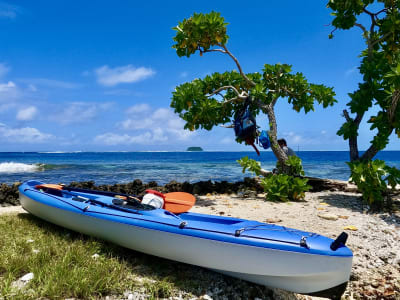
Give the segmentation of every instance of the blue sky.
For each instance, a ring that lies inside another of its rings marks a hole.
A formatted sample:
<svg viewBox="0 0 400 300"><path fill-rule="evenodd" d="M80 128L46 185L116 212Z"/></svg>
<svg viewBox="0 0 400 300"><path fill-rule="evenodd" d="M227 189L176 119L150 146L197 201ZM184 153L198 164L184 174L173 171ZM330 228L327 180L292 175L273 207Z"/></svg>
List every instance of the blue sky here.
<svg viewBox="0 0 400 300"><path fill-rule="evenodd" d="M251 150L251 147L235 144L233 129L218 128L208 131L190 132L183 130L183 123L169 107L172 91L176 85L211 73L231 70L236 67L229 58L217 53L210 53L202 57L178 58L172 48L174 32L171 28L194 12L219 11L230 24L228 28L228 47L239 60L245 72L261 71L264 63L291 63L295 72L303 72L310 82L321 83L334 87L339 102L333 107L326 109L319 108L308 114L293 112L283 98L277 105L278 135L287 139L289 146L303 150L348 150L347 142L335 135L343 120L341 113L349 99L347 93L354 91L360 78L358 70L360 50L365 47L358 30L336 31L334 40L329 40L331 16L323 1L254 1L249 5L237 4L233 1L49 1L0 1L0 151L109 151L184 150L189 146L201 146L206 150ZM368 148L371 135L368 124L363 123L361 129L359 143L361 150ZM387 149L400 150L400 140L393 136ZM264 115L256 120L264 130L268 125Z"/></svg>

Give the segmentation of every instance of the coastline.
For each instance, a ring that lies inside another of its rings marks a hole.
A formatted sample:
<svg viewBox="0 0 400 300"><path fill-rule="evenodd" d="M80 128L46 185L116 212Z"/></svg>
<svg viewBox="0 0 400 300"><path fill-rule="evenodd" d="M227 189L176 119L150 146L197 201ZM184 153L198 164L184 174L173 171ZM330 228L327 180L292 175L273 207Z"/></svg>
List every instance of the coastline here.
<svg viewBox="0 0 400 300"><path fill-rule="evenodd" d="M347 245L354 253L352 274L343 299L400 299L400 212L388 213L368 213L366 207L361 203L360 194L352 192L335 191L307 192L305 201L297 202L268 202L264 200L265 194L254 186L254 182L248 178L247 182L235 183L238 188L235 192L223 193L207 192L207 185L203 183L203 188L197 196L197 203L190 211L201 213L229 216L248 219L277 224L289 227L314 232L334 239L343 231L348 233L349 237ZM274 289L272 293L276 299L320 299L316 297L305 296ZM227 287L227 291L223 289L217 292L213 290L207 291L207 295L212 298L233 297L230 291L235 290ZM20 206L10 206L0 208L0 214L25 213ZM183 184L173 182L162 187L169 190L183 189ZM139 185L140 181L133 181L130 187L139 191L148 185ZM87 188L93 188L92 182L76 183L76 185ZM127 188L122 185L114 185L113 189L122 192ZM226 286L225 277L221 276L221 286Z"/></svg>

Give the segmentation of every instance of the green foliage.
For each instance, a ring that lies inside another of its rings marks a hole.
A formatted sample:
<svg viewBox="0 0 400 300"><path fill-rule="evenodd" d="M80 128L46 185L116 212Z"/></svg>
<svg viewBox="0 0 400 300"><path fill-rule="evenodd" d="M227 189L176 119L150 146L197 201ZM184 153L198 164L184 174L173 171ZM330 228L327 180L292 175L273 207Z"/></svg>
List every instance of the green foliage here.
<svg viewBox="0 0 400 300"><path fill-rule="evenodd" d="M267 200L274 201L288 201L292 200L296 201L304 199L305 193L312 187L307 184L308 179L304 178L296 177L284 174L276 174L262 179L260 184L264 187L264 191L268 194L266 196Z"/></svg>
<svg viewBox="0 0 400 300"><path fill-rule="evenodd" d="M283 164L280 162L278 160L276 166L278 170L278 173L284 173L288 175L295 176L304 176L304 171L302 166L302 162L300 158L296 156L289 156L287 160Z"/></svg>
<svg viewBox="0 0 400 300"><path fill-rule="evenodd" d="M255 160L247 158L249 157L247 156L244 157L236 161L243 167L242 171L244 174L246 170L248 170L258 176L261 174L261 163Z"/></svg>
<svg viewBox="0 0 400 300"><path fill-rule="evenodd" d="M171 106L185 122L185 129L193 130L202 129L211 130L214 126L230 122L238 110L242 108L243 99L235 98L237 94L233 89L234 87L238 93L244 92L261 102L251 104L252 111L254 115L260 114L262 105L269 104L276 98L285 98L298 113L302 108L306 113L314 109L314 102L320 103L325 107L332 105L336 102L332 88L314 84L308 83L302 73L291 73L291 66L286 64L269 65L264 64L263 74L256 72L245 75L254 83L254 87L239 73L235 71L220 73L214 73L202 79L197 79L177 86L172 95ZM173 46L177 52L178 56L189 56L197 51L201 53L217 50L213 46L225 46L227 40L226 29L227 24L219 13L213 12L207 14L199 14L195 13L188 19L183 20L175 29L177 33L173 40L177 43ZM214 93L219 89L230 86L219 93ZM221 52L225 49L218 48Z"/></svg>
<svg viewBox="0 0 400 300"><path fill-rule="evenodd" d="M215 126L219 124L224 124L230 121L236 111L243 106L240 102L224 102L218 101L216 97L208 97L209 94L221 87L229 85L233 86L241 92L247 88L243 78L238 72L232 71L233 72L215 73L206 76L204 79L198 79L179 85L172 94L171 106L174 110L185 122L185 129L193 130L202 129L210 130ZM226 91L226 97L234 97L233 91Z"/></svg>
<svg viewBox="0 0 400 300"><path fill-rule="evenodd" d="M265 64L262 73L257 72L245 74L238 61L226 47L228 37L226 28L228 24L218 12L212 12L207 14L199 13L194 13L189 19L185 19L174 28L176 34L173 39L175 43L173 47L179 57L185 56L189 57L198 51L201 55L208 52L216 52L228 55L235 63L239 72L234 71L221 73L214 73L203 78L184 83L178 86L172 94L171 106L185 122L184 128L191 130L205 129L210 130L215 126L231 123L237 113L243 109L245 99L250 99L249 109L254 117L262 113L267 114L269 119L269 127L276 128L276 119L274 115L274 107L278 99L285 99L297 113L302 110L306 113L314 110L314 103L320 104L325 108L337 102L334 98L335 94L332 88L319 84L309 83L301 72L294 73L290 64L279 64L273 65ZM285 156L276 144L276 130L269 130L273 136L271 148L280 160L284 160ZM244 142L236 139L238 143Z"/></svg>
<svg viewBox="0 0 400 300"><path fill-rule="evenodd" d="M202 53L217 45L226 45L228 38L226 34L226 26L229 23L225 23L224 18L220 16L220 13L212 12L207 14L195 13L189 19L185 19L172 29L177 30L176 36L172 39L177 43L172 47L175 48L178 56L185 56L189 57L198 50Z"/></svg>
<svg viewBox="0 0 400 300"><path fill-rule="evenodd" d="M327 87L323 85L312 84L308 82L302 73L291 73L292 69L292 65L282 64L273 65L265 64L264 67L263 80L252 91L257 99L263 99L262 93L264 93L264 98L268 104L275 98L287 98L288 103L292 105L293 110L299 112L302 108L306 114L311 110L314 111L314 102L322 104L324 108L331 106L337 101L334 98L335 94L332 88Z"/></svg>
<svg viewBox="0 0 400 300"><path fill-rule="evenodd" d="M305 198L305 192L310 190L311 186L307 184L309 179L298 177L298 175L305 175L301 163L301 159L296 156L290 156L286 162L286 166L290 169L288 174L272 174L262 179L261 184L267 194L265 199L272 201L290 201L292 200L297 201ZM261 175L261 166L260 162L250 159L246 156L237 161L243 168L243 173L248 170L254 173L258 176ZM277 168L280 165L278 161Z"/></svg>
<svg viewBox="0 0 400 300"><path fill-rule="evenodd" d="M350 29L354 27L362 30L362 38L366 41L367 48L360 55L362 59L359 69L363 79L357 90L349 94L351 101L347 104L352 114L356 114L356 118L347 119L337 133L345 139L357 138L359 125L363 117L368 110L373 108L376 114L367 121L371 124L370 129L377 132L371 141L372 146L377 151L384 149L389 141L389 137L394 130L400 138L400 105L397 104L400 90L400 1L374 0L330 0L327 5L332 11L333 18L332 25L337 29ZM370 159L373 157L363 157L362 159ZM374 152L367 152L369 156ZM333 37L332 33L329 38Z"/></svg>
<svg viewBox="0 0 400 300"><path fill-rule="evenodd" d="M351 170L351 176L350 181L356 184L358 188L362 193L364 202L372 208L377 210L390 205L390 200L388 203L388 186L390 186L392 190L395 189L396 185L400 183L400 171L393 167L386 166L384 161L380 160L372 160L374 161L359 162L359 161L347 163Z"/></svg>

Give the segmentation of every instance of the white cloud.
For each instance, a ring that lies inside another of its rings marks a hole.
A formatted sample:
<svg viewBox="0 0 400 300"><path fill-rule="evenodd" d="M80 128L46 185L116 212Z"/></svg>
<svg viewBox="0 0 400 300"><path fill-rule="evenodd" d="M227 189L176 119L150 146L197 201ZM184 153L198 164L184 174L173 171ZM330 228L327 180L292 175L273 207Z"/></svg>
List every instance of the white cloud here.
<svg viewBox="0 0 400 300"><path fill-rule="evenodd" d="M19 110L17 113L16 118L17 120L26 121L33 120L37 114L38 112L37 108L34 106L30 106Z"/></svg>
<svg viewBox="0 0 400 300"><path fill-rule="evenodd" d="M6 92L10 92L9 91L16 88L16 86L14 82L10 81L7 83L0 83L0 93Z"/></svg>
<svg viewBox="0 0 400 300"><path fill-rule="evenodd" d="M53 138L53 135L40 132L38 129L30 127L18 128L10 128L4 125L5 124L0 124L0 139L6 142L29 143L41 143Z"/></svg>
<svg viewBox="0 0 400 300"><path fill-rule="evenodd" d="M0 2L0 18L13 19L17 18L16 17L21 11L19 7L12 5L9 4L4 2Z"/></svg>
<svg viewBox="0 0 400 300"><path fill-rule="evenodd" d="M140 119L129 119L125 120L119 124L122 128L122 129L129 130L134 130L148 128L152 126L153 124L153 120L141 117Z"/></svg>
<svg viewBox="0 0 400 300"><path fill-rule="evenodd" d="M31 84L28 85L28 90L34 92L38 91L37 90L37 87L35 85Z"/></svg>
<svg viewBox="0 0 400 300"><path fill-rule="evenodd" d="M312 141L311 140L310 138L307 139L302 136L303 135L297 134L295 133L291 131L292 132L287 132L283 133L283 136L287 142L287 143L290 148L291 144L292 146L302 144L308 144Z"/></svg>
<svg viewBox="0 0 400 300"><path fill-rule="evenodd" d="M12 106L13 102L17 99L20 94L20 92L17 86L14 82L10 81L6 82L8 83L0 83L0 105L3 106Z"/></svg>
<svg viewBox="0 0 400 300"><path fill-rule="evenodd" d="M345 77L348 77L356 73L358 73L358 66L356 66L352 67L352 68L345 71Z"/></svg>
<svg viewBox="0 0 400 300"><path fill-rule="evenodd" d="M152 118L156 120L162 121L170 119L177 118L177 116L173 113L171 109L165 108L158 108L153 114Z"/></svg>
<svg viewBox="0 0 400 300"><path fill-rule="evenodd" d="M112 105L112 103L93 103L77 102L73 102L68 104L64 104L63 108L60 110L55 112L50 118L51 120L59 123L64 125L76 123L82 123L90 121L97 117L100 112L108 110Z"/></svg>
<svg viewBox="0 0 400 300"><path fill-rule="evenodd" d="M148 104L144 103L143 104L139 104L129 107L126 112L128 114L133 114L146 112L150 110L150 106Z"/></svg>
<svg viewBox="0 0 400 300"><path fill-rule="evenodd" d="M76 89L82 87L82 85L77 83L70 82L64 81L45 78L25 78L17 80L30 85L43 86L52 88L71 89Z"/></svg>
<svg viewBox="0 0 400 300"><path fill-rule="evenodd" d="M104 144L109 146L118 145L129 145L137 143L138 144L145 144L149 141L150 141L152 137L150 133L146 133L135 136L133 136L126 134L121 135L113 133L107 133L100 135L96 136L94 140L95 143Z"/></svg>
<svg viewBox="0 0 400 300"><path fill-rule="evenodd" d="M5 65L4 63L0 63L0 78L2 77L9 72L10 68Z"/></svg>
<svg viewBox="0 0 400 300"><path fill-rule="evenodd" d="M94 71L97 77L98 83L105 86L113 86L117 85L121 83L131 83L143 80L148 78L154 75L155 71L150 68L141 67L137 68L133 67L132 65L128 65L119 67L111 68L107 65L98 68Z"/></svg>
<svg viewBox="0 0 400 300"><path fill-rule="evenodd" d="M184 121L174 114L172 110L168 108L160 108L151 113L145 113L151 111L151 109L147 104L143 105L139 104L132 107L128 110L135 111L145 111L139 117L129 118L117 124L118 129L136 132L133 134L125 134L107 133L99 135L95 138L95 143L104 143L108 145L127 145L134 144L151 145L164 144L173 141L173 142L186 140L193 136L196 133L183 129Z"/></svg>
<svg viewBox="0 0 400 300"><path fill-rule="evenodd" d="M236 143L236 142L234 138L232 137L227 137L223 138L221 141L220 139L220 144L229 145L237 144Z"/></svg>

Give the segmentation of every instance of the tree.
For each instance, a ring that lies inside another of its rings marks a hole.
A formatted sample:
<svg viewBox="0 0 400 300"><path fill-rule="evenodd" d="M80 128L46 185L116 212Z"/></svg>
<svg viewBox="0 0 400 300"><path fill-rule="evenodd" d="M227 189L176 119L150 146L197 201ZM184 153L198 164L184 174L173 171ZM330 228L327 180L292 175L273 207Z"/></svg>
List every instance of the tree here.
<svg viewBox="0 0 400 300"><path fill-rule="evenodd" d="M400 139L400 104L398 106L400 95L400 0L330 0L327 6L333 10L334 17L332 24L335 28L330 35L331 39L335 30L340 29L347 30L357 27L361 30L362 35L367 47L360 55L362 59L359 69L364 79L358 86L357 90L349 94L351 101L347 104L353 117L344 109L343 114L346 120L337 133L349 142L350 161L369 161L381 150L386 148L393 130ZM373 138L370 146L360 158L357 142L359 127L367 111L373 108L377 110L377 114L366 121L371 124L371 130L376 129L377 133ZM367 15L368 24L360 22Z"/></svg>
<svg viewBox="0 0 400 300"><path fill-rule="evenodd" d="M284 64L271 65L266 63L261 73L245 73L237 58L227 48L228 37L227 32L227 24L218 12L212 12L207 14L195 13L189 18L185 19L174 28L176 32L174 48L179 57L185 56L189 57L197 52L202 56L206 53L215 52L230 56L238 70L217 73L179 85L173 93L171 105L179 115L186 122L185 129L195 130L200 128L211 130L214 126L221 125L225 127L233 127L225 124L231 123L236 113L242 109L244 101L249 98L251 111L256 116L261 113L267 114L269 122L269 135L272 150L281 165L285 165L288 158L277 142L277 125L274 108L278 100L286 100L297 113L302 110L306 113L314 109L314 102L321 104L325 108L337 102L334 98L335 94L332 89L323 85L309 83L302 73L293 73L290 65Z"/></svg>

